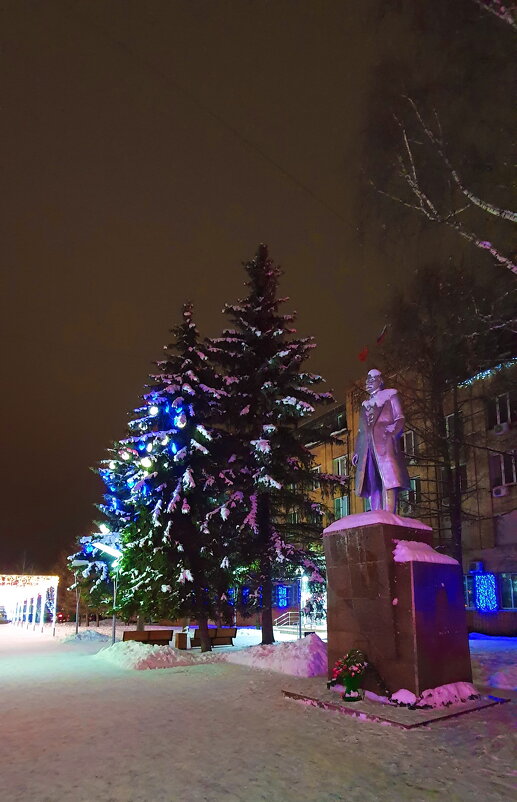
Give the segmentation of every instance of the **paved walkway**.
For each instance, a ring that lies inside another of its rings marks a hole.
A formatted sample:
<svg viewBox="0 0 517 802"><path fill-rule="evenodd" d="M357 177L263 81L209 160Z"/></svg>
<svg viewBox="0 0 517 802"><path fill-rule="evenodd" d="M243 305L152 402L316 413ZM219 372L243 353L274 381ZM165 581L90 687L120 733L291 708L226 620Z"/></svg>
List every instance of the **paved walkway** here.
<svg viewBox="0 0 517 802"><path fill-rule="evenodd" d="M301 706L282 698L280 691L286 680L281 675L220 663L157 671L123 671L95 658L96 644L60 644L29 632L14 632L10 626L0 627L0 661L2 701L2 760L0 802L262 802L359 802L435 800L441 796L449 802L495 802L513 799L511 726L515 719L515 702L414 731L405 732Z"/></svg>

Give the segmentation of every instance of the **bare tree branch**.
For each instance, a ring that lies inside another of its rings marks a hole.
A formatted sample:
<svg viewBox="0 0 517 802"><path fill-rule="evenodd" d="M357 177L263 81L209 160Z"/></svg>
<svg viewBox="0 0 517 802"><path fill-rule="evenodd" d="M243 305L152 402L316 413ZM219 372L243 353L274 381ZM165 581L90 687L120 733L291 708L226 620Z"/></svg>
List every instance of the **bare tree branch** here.
<svg viewBox="0 0 517 802"><path fill-rule="evenodd" d="M401 131L402 143L402 151L397 157L397 172L408 188L415 201L412 203L385 191L379 190L382 194L409 208L414 209L431 221L445 225L454 230L464 239L479 249L487 251L496 262L517 275L517 264L508 256L501 252L497 245L490 241L483 239L464 225L458 217L474 205L486 213L509 222L517 222L517 213L497 206L481 199L465 187L457 172L453 167L446 153L438 117L435 111L435 118L437 122L438 134L434 133L422 116L414 101L410 98L406 97L415 115L417 121L427 140L444 165L449 176L459 191L470 203L465 206L445 211L441 211L423 187L419 179L414 151L405 125L395 116L395 120Z"/></svg>
<svg viewBox="0 0 517 802"><path fill-rule="evenodd" d="M513 29L517 31L517 5L510 0L505 3L500 0L473 0L480 8L489 12L496 16L502 21L510 25Z"/></svg>

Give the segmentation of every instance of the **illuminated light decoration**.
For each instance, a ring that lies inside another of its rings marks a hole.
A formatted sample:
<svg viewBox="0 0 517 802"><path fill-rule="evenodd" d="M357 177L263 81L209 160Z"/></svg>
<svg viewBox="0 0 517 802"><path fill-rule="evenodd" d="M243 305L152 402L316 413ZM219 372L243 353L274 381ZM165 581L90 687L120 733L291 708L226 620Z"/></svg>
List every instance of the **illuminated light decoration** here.
<svg viewBox="0 0 517 802"><path fill-rule="evenodd" d="M145 468L150 468L152 465L152 460L148 457L144 457L140 462L141 466Z"/></svg>
<svg viewBox="0 0 517 802"><path fill-rule="evenodd" d="M283 585L277 585L277 606L280 608L284 608L288 606L288 588Z"/></svg>
<svg viewBox="0 0 517 802"><path fill-rule="evenodd" d="M246 586L242 588L241 595L241 599L243 604L247 604L249 600L250 592L250 588Z"/></svg>
<svg viewBox="0 0 517 802"><path fill-rule="evenodd" d="M175 426L180 429L185 427L187 423L187 419L185 414L182 411L181 413L175 416L174 419L174 426Z"/></svg>
<svg viewBox="0 0 517 802"><path fill-rule="evenodd" d="M113 470L116 468L116 462L114 461L110 461L109 466L110 469Z"/></svg>
<svg viewBox="0 0 517 802"><path fill-rule="evenodd" d="M127 451L123 451L120 455L122 458L122 459L126 460L126 461L130 459L130 455Z"/></svg>
<svg viewBox="0 0 517 802"><path fill-rule="evenodd" d="M169 440L168 436L166 435L161 442L161 446L162 445L166 446L168 444Z"/></svg>
<svg viewBox="0 0 517 802"><path fill-rule="evenodd" d="M149 414L154 417L154 416L158 415L159 411L159 407L155 405L152 405L149 409Z"/></svg>
<svg viewBox="0 0 517 802"><path fill-rule="evenodd" d="M172 454L176 454L178 451L177 445L173 442L170 443L169 449Z"/></svg>
<svg viewBox="0 0 517 802"><path fill-rule="evenodd" d="M457 386L464 387L469 386L482 379L489 378L494 376L503 369L507 369L513 366L517 360L516 358L498 365L493 368L484 370L476 374L463 382L462 382Z"/></svg>
<svg viewBox="0 0 517 802"><path fill-rule="evenodd" d="M474 581L474 601L476 609L480 612L485 613L497 612L499 608L497 597L496 582L496 578L494 574L488 573L477 573L473 575Z"/></svg>
<svg viewBox="0 0 517 802"><path fill-rule="evenodd" d="M110 533L110 529L109 528L106 524L102 523L101 523L99 527L99 530L101 534L106 534Z"/></svg>
<svg viewBox="0 0 517 802"><path fill-rule="evenodd" d="M94 547L92 543L87 543L83 545L82 552L87 555L92 554L94 550Z"/></svg>
<svg viewBox="0 0 517 802"><path fill-rule="evenodd" d="M106 544L99 542L95 542L90 544L95 548L119 559L122 554L121 550Z"/></svg>
<svg viewBox="0 0 517 802"><path fill-rule="evenodd" d="M137 447L139 451L143 451L146 449L146 445L144 442L140 442Z"/></svg>
<svg viewBox="0 0 517 802"><path fill-rule="evenodd" d="M152 443L148 443L145 448L146 448L146 451L150 453L153 449L153 445Z"/></svg>

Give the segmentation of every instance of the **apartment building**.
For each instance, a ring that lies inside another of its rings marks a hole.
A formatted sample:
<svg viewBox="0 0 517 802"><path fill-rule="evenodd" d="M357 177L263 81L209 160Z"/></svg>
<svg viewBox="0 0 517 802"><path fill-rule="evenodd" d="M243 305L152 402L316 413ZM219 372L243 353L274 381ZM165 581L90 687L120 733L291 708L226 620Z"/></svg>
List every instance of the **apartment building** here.
<svg viewBox="0 0 517 802"><path fill-rule="evenodd" d="M460 484L462 495L462 536L464 583L469 629L490 634L517 635L517 393L492 391L491 377L484 373L458 388L460 415L455 417L450 403L450 412L446 417L446 433L452 444L456 439L460 444ZM433 528L435 548L446 553L452 545L447 493L440 461L433 457L422 433L422 423L404 398L406 426L400 443L406 456L411 483L410 489L402 492L399 499L399 515L422 519ZM345 402L326 412L317 419L322 425L334 422L340 445L313 444L316 470L350 476L349 486L333 496L330 504L334 519L368 510L368 501L354 496L352 459L358 429L360 404L366 395L355 387L345 394Z"/></svg>

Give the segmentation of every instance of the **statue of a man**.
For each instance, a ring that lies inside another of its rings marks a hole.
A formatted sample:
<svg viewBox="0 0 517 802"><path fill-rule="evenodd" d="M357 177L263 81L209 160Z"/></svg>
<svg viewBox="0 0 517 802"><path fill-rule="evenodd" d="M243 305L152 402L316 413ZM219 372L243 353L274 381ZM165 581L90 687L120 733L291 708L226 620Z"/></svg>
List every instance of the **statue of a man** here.
<svg viewBox="0 0 517 802"><path fill-rule="evenodd" d="M385 389L380 371L374 369L369 371L366 380L366 390L370 396L361 405L359 429L356 441L356 452L352 459L352 464L356 467L355 492L359 497L370 498L371 510L385 510L396 514L398 490L410 488L410 482L404 456L400 449L399 439L404 427L404 417L399 396L395 389Z"/></svg>

